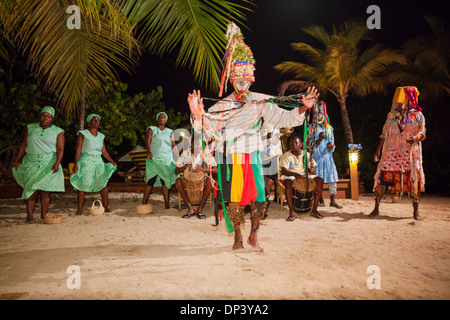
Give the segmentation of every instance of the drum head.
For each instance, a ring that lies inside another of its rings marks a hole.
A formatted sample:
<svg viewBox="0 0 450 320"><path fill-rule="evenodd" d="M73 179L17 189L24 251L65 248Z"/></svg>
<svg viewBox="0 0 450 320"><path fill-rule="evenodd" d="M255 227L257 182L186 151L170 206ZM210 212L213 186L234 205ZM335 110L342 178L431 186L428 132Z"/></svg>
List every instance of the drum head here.
<svg viewBox="0 0 450 320"><path fill-rule="evenodd" d="M191 170L189 171L185 171L183 175L186 180L191 181L195 181L202 180L204 177L205 173L200 171Z"/></svg>
<svg viewBox="0 0 450 320"><path fill-rule="evenodd" d="M296 178L293 183L293 188L305 192L310 192L316 189L316 182L312 179L308 179L309 181L309 185L307 189L307 179L304 177L300 177L302 178Z"/></svg>

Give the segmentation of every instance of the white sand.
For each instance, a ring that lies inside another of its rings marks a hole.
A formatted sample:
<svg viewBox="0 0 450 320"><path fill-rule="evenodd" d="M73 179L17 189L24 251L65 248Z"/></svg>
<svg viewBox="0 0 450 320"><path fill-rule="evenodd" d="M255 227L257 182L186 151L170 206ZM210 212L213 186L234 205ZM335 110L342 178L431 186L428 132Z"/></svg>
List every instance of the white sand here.
<svg viewBox="0 0 450 320"><path fill-rule="evenodd" d="M224 222L213 228L214 217L207 204L204 209L208 219L183 219L176 209L164 210L160 194L152 194L151 199L155 210L153 214L142 216L136 214L136 207L141 201L142 193L110 193L111 214L93 217L87 210L96 194L88 196L84 216L73 216L76 210L76 194L54 195L49 212L64 215L63 224L47 225L42 222L38 205L35 212L38 224L25 225L25 205L20 199L0 200L0 294L4 300L12 293L22 293L22 299L242 299L450 299L450 199L428 196L423 197L419 210L425 221L413 221L411 200L404 198L398 203L390 203L389 199L383 200L380 208L381 215L374 220L367 217L373 207L373 198L362 195L360 201L338 200L345 207L339 210L328 207L320 208L325 219L319 220L303 214L293 222L286 222L288 211L274 204L270 205L268 218L260 223L259 240L266 253L260 254L249 249L232 252L233 234L228 234ZM69 289L66 282L73 274L66 271L73 264L80 269L80 289ZM378 274L366 271L373 265L378 266L380 289L368 289L367 279ZM243 235L248 236L250 226L248 218ZM177 196L172 195L171 206L177 206Z"/></svg>

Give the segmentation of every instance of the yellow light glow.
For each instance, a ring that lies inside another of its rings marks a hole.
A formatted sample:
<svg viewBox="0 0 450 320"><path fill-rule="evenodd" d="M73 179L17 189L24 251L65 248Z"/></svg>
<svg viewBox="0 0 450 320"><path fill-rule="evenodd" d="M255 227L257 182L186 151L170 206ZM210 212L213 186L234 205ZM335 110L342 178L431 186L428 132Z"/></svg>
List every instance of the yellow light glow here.
<svg viewBox="0 0 450 320"><path fill-rule="evenodd" d="M358 163L359 160L359 156L357 151L350 151L349 154L349 159L350 163Z"/></svg>

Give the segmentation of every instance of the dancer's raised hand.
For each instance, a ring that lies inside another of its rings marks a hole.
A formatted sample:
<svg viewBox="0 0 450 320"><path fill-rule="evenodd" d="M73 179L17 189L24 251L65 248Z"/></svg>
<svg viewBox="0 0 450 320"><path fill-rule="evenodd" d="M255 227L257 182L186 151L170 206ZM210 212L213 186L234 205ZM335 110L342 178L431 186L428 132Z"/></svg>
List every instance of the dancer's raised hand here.
<svg viewBox="0 0 450 320"><path fill-rule="evenodd" d="M204 111L203 98L201 98L200 91L198 90L194 90L193 93L188 95L188 97L187 101L188 101L191 113L193 114L196 121L200 121L202 119L202 115Z"/></svg>

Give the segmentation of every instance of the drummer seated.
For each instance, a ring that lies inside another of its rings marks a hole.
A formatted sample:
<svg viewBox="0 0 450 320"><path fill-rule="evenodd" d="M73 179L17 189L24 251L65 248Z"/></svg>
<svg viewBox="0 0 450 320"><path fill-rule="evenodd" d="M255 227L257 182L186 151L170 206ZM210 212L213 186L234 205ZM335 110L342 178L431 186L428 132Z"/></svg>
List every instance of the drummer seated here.
<svg viewBox="0 0 450 320"><path fill-rule="evenodd" d="M286 152L281 156L280 161L281 176L279 181L285 186L285 194L289 209L289 216L286 221L293 221L298 217L294 209L294 203L293 194L294 196L293 183L296 178L306 178L306 174L303 163L304 159L303 143L301 138L296 135L290 136L290 144L291 150ZM314 160L311 161L309 152L307 152L308 166L308 178L313 179L316 183L314 202L310 215L322 220L323 216L317 211L318 204L322 194L323 186L323 179L318 176L314 175L314 170L315 164Z"/></svg>
<svg viewBox="0 0 450 320"><path fill-rule="evenodd" d="M193 152L184 152L183 154L176 163L177 167L175 170L175 174L182 174L191 170L205 173L204 181L203 194L202 198L196 210L194 208L189 198L189 196L183 184L182 177L177 178L175 183L182 198L188 208L188 212L182 216L184 218L189 218L196 215L200 219L205 219L206 215L201 212L213 187L211 182L210 175L217 173L217 165L213 157L209 157L208 164L201 160L201 153L194 159Z"/></svg>

